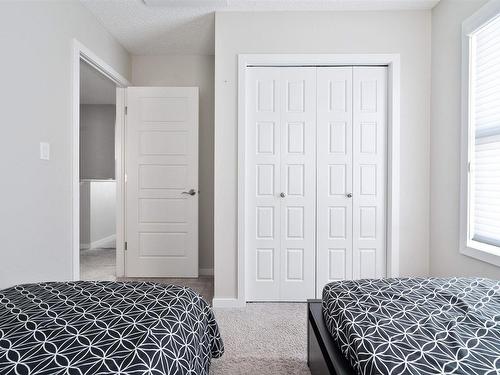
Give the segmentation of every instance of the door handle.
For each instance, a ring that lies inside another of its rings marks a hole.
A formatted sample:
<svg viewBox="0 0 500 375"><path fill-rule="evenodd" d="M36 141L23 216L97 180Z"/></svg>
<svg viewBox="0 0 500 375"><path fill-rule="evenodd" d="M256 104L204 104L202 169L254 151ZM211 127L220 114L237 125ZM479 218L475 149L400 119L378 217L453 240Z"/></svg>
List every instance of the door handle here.
<svg viewBox="0 0 500 375"><path fill-rule="evenodd" d="M348 198L352 198L352 193L347 193L346 196Z"/></svg>
<svg viewBox="0 0 500 375"><path fill-rule="evenodd" d="M191 189L188 191L183 191L182 194L184 194L192 196L196 195L196 193L195 189Z"/></svg>
<svg viewBox="0 0 500 375"><path fill-rule="evenodd" d="M283 192L281 192L280 195L281 198L285 198L286 196L287 195Z"/></svg>

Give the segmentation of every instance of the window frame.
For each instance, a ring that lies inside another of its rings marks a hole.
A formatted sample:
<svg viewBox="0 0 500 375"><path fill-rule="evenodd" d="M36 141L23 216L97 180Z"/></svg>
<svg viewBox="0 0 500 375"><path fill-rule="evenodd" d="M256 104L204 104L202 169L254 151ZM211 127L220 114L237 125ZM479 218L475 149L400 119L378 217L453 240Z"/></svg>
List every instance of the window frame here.
<svg viewBox="0 0 500 375"><path fill-rule="evenodd" d="M500 0L491 0L482 7L476 12L462 23L462 99L461 130L461 153L460 176L460 245L459 249L461 254L498 266L500 266L500 246L496 246L473 240L471 230L470 210L472 195L472 185L470 175L470 164L473 154L472 145L474 141L473 135L476 134L472 128L471 113L471 91L470 93L472 63L473 53L470 48L472 43L472 34L496 17L500 16Z"/></svg>

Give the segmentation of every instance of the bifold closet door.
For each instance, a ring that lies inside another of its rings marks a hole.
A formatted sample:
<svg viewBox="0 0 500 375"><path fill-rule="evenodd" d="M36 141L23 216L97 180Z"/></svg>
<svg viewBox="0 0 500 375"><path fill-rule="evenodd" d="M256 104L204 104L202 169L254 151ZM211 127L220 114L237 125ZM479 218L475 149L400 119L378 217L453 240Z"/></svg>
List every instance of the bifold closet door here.
<svg viewBox="0 0 500 375"><path fill-rule="evenodd" d="M353 67L353 266L353 279L374 278L386 277L386 229L387 151L387 67Z"/></svg>
<svg viewBox="0 0 500 375"><path fill-rule="evenodd" d="M246 133L247 151L247 196L246 296L249 301L267 301L272 300L303 301L314 296L315 280L315 240L316 154L315 146L316 138L316 68L278 68L256 67L248 68L247 95L247 129Z"/></svg>
<svg viewBox="0 0 500 375"><path fill-rule="evenodd" d="M315 261L316 173L316 68L295 68L289 67L281 69L281 129L280 133L281 151L280 192L281 258L280 299L287 301L303 301L314 296L315 282Z"/></svg>
<svg viewBox="0 0 500 375"><path fill-rule="evenodd" d="M325 283L337 280L381 277L385 276L386 192L387 67L324 67L317 70L318 83L317 148L317 294L319 298Z"/></svg>
<svg viewBox="0 0 500 375"><path fill-rule="evenodd" d="M352 192L353 149L352 130L353 117L352 96L352 83L353 67L326 67L318 68L317 75L318 98L317 127L317 242L317 298L321 297L322 290L325 284L334 280L351 279L353 275L352 271L353 253L352 206L353 199L348 197Z"/></svg>

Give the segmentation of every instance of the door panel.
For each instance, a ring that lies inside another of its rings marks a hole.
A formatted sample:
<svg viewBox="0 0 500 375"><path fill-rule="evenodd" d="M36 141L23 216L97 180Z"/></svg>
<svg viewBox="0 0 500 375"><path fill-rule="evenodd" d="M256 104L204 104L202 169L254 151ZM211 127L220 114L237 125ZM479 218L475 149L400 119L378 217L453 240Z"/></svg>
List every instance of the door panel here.
<svg viewBox="0 0 500 375"><path fill-rule="evenodd" d="M352 278L352 199L346 195L352 192L352 67L325 67L318 68L317 121L317 166L318 170L317 189L317 238L317 297L320 297L325 284L332 281Z"/></svg>
<svg viewBox="0 0 500 375"><path fill-rule="evenodd" d="M263 68L249 68L247 115L247 157L248 163L247 176L249 181L256 181L247 187L249 214L248 222L247 281L247 300L303 300L314 296L315 186L315 103L316 81L314 68L303 69L293 68Z"/></svg>
<svg viewBox="0 0 500 375"><path fill-rule="evenodd" d="M353 67L353 261L356 266L353 270L353 278L376 278L385 277L386 273L386 170L387 160L386 156L387 100L387 67Z"/></svg>
<svg viewBox="0 0 500 375"><path fill-rule="evenodd" d="M126 144L126 239L128 248L126 252L126 277L198 277L198 88L167 88L129 87L127 91ZM193 188L196 194L192 196L182 193Z"/></svg>
<svg viewBox="0 0 500 375"><path fill-rule="evenodd" d="M248 182L247 187L248 207L247 230L248 246L246 256L246 284L248 300L279 300L280 260L280 235L279 200L276 198L281 189L279 176L280 172L280 105L279 101L280 83L280 73L278 68L253 68L249 70L247 92L247 153L248 163L247 174Z"/></svg>
<svg viewBox="0 0 500 375"><path fill-rule="evenodd" d="M281 191L285 197L279 197L280 202L281 232L281 270L280 299L290 301L303 301L314 296L315 270L315 202L316 158L315 154L316 130L316 68L289 68L281 68L281 155L280 162Z"/></svg>

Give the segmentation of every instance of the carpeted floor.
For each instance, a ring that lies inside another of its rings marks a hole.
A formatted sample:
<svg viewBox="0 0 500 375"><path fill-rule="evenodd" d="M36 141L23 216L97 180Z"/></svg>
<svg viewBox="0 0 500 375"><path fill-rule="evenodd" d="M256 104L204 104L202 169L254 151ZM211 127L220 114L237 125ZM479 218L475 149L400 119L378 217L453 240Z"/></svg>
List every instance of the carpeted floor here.
<svg viewBox="0 0 500 375"><path fill-rule="evenodd" d="M250 303L243 309L217 309L215 312L225 347L225 353L222 358L213 360L210 375L310 375L306 361L307 340L306 325L306 303ZM115 268L114 249L82 250L81 263L81 277L85 280L115 280ZM120 278L119 281L149 281L169 283L188 286L196 290L211 302L213 295L213 277L201 277L197 279L132 279Z"/></svg>
<svg viewBox="0 0 500 375"><path fill-rule="evenodd" d="M310 375L306 361L307 356L306 303L253 303L247 305L246 309L216 309L215 313L224 343L226 353L219 359L214 359L211 368L211 375L247 375Z"/></svg>
<svg viewBox="0 0 500 375"><path fill-rule="evenodd" d="M113 281L117 278L115 277L116 261L116 250L113 248L94 248L96 249L80 250L80 276L82 280L100 280Z"/></svg>
<svg viewBox="0 0 500 375"><path fill-rule="evenodd" d="M146 281L167 284L173 284L185 286L192 288L203 296L207 302L211 303L213 296L213 287L214 285L212 276L201 276L197 278L116 278L116 249L107 249L99 248L97 249L82 250L80 253L80 276L82 280L131 281Z"/></svg>

